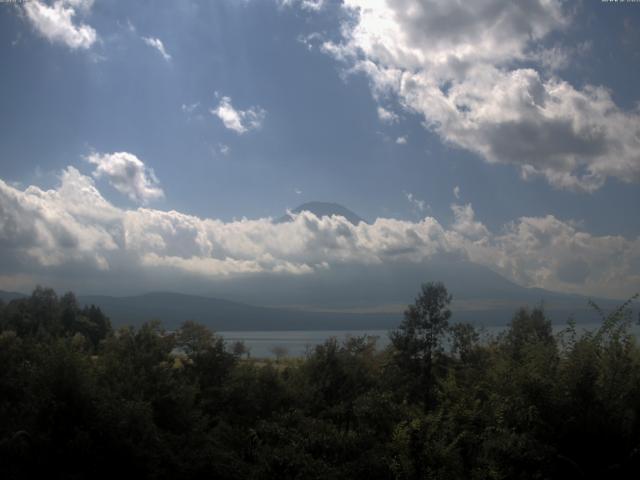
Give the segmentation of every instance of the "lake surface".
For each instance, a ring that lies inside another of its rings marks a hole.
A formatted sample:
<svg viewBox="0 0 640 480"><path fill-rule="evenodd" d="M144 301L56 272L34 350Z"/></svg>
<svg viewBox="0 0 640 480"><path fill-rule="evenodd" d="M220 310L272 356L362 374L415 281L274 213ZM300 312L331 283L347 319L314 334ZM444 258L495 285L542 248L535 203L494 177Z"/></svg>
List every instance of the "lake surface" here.
<svg viewBox="0 0 640 480"><path fill-rule="evenodd" d="M368 335L377 337L377 348L382 349L391 343L388 336L389 330L355 330L351 331L337 330L322 330L318 331L237 331L217 332L228 344L237 341L243 341L250 350L251 357L258 358L275 358L274 348L283 348L288 357L301 357L318 345L322 344L329 338L334 337L341 341L348 337ZM501 326L479 326L478 329L482 338L494 336L503 331L507 327ZM591 331L595 330L602 324L590 323L576 325L578 332ZM553 325L553 331L557 334L566 328L566 324ZM634 324L631 330L640 338L640 326Z"/></svg>
<svg viewBox="0 0 640 480"><path fill-rule="evenodd" d="M368 335L378 337L377 344L378 348L384 348L389 344L388 331L384 330L361 330L353 331L331 330L321 331L251 331L217 332L229 343L242 340L250 350L250 356L260 358L275 358L274 348L284 348L287 356L294 357L304 356L306 352L323 343L329 338L336 337L340 342L350 336L357 336Z"/></svg>

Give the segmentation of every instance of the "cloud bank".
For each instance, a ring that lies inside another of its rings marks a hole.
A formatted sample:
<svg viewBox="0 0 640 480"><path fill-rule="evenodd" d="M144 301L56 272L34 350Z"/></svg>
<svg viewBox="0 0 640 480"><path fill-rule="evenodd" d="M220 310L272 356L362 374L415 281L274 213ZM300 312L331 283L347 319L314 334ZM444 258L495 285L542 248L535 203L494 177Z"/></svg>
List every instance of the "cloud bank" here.
<svg viewBox="0 0 640 480"><path fill-rule="evenodd" d="M34 185L22 190L0 180L0 242L5 275L40 278L44 275L59 277L73 269L84 280L96 275L119 282L145 275L148 279L164 274L194 278L201 282L258 275L308 275L350 265L396 265L425 262L442 255L455 256L486 266L520 284L567 292L623 297L637 291L640 285L640 238L630 239L619 236L595 236L581 230L576 223L559 219L553 216L520 218L508 224L498 233L492 232L477 219L471 205L452 205L455 221L448 227L430 216L416 222L380 217L374 223L354 225L341 217L318 217L308 212L298 213L290 223L275 223L269 218L228 222L181 213L147 208L123 209L115 207L102 196L91 177L82 174L73 166L62 172L58 188L46 191ZM98 168L109 165L113 154L99 157Z"/></svg>
<svg viewBox="0 0 640 480"><path fill-rule="evenodd" d="M591 192L600 188L610 176L624 182L640 182L640 107L626 112L615 104L609 90L601 86L587 85L579 89L555 75L555 71L569 55L565 49L545 44L552 33L564 31L572 21L561 2L554 0L529 0L507 4L498 0L479 0L472 2L454 2L442 0L344 0L344 7L351 17L342 25L343 39L339 42L325 42L322 49L343 62L351 72L363 72L369 77L373 94L384 105L390 99L396 99L403 109L423 116L426 127L435 132L448 144L473 152L489 163L511 164L519 168L523 178L543 177L553 186L564 189ZM394 118L382 112L381 119Z"/></svg>

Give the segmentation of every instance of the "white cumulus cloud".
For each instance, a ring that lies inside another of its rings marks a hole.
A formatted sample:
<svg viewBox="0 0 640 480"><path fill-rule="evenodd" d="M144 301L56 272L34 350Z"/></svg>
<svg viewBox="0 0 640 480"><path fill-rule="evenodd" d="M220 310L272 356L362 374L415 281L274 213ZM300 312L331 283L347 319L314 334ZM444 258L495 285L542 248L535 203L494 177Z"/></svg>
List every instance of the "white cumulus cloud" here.
<svg viewBox="0 0 640 480"><path fill-rule="evenodd" d="M59 185L50 191L34 186L22 189L0 181L0 256L6 275L44 275L49 271L54 279L75 273L85 280L100 274L100 286L109 278L118 285L135 278L149 282L164 275L174 281L177 274L196 278L200 282L259 275L310 275L350 266L393 266L427 262L441 255L455 255L485 266L522 285L566 292L623 297L636 292L640 286L640 239L612 235L596 236L584 231L575 222L562 220L550 215L539 217L521 217L494 233L477 219L471 205L452 205L455 221L449 228L430 216L415 222L381 217L372 223L352 224L340 216L319 218L310 212L294 213L292 222L278 223L269 218L225 222L218 219L147 208L123 209L113 206L98 191L92 179L69 166L61 175Z"/></svg>
<svg viewBox="0 0 640 480"><path fill-rule="evenodd" d="M33 262L38 265L46 267L77 263L88 264L89 268L104 270L110 268L104 253L116 250L121 242L120 230L118 224L121 217L120 211L111 205L100 195L91 178L83 175L74 168L69 166L60 176L61 184L57 189L45 191L32 185L23 191L10 186L0 180L0 242L3 246L4 253L0 254L3 264L7 265L11 259L28 265Z"/></svg>
<svg viewBox="0 0 640 480"><path fill-rule="evenodd" d="M246 110L242 110L234 108L231 102L231 98L227 96L223 96L216 108L211 110L212 114L217 116L223 123L225 127L239 134L245 133L251 130L255 130L261 128L262 124L266 115L266 111L258 106L251 107Z"/></svg>
<svg viewBox="0 0 640 480"><path fill-rule="evenodd" d="M278 4L282 7L292 7L296 6L304 10L317 11L321 10L324 7L326 0L278 0Z"/></svg>
<svg viewBox="0 0 640 480"><path fill-rule="evenodd" d="M625 182L640 182L640 110L625 111L616 105L609 90L601 86L588 85L578 88L552 73L564 61L562 48L541 49L541 43L552 33L566 28L571 21L563 9L563 3L555 0L534 0L506 3L496 0L479 0L472 2L454 2L442 0L344 0L344 7L352 16L343 25L343 40L337 43L325 42L322 49L347 65L350 71L364 72L370 79L374 96L380 100L390 96L397 97L405 110L423 115L427 127L438 134L444 141L475 153L488 162L511 164L519 168L524 178L541 176L557 188L590 192L600 188L609 176ZM537 63L537 67L521 67L524 61Z"/></svg>
<svg viewBox="0 0 640 480"><path fill-rule="evenodd" d="M152 169L147 166L133 154L126 152L114 152L116 153L104 154L94 153L86 157L87 161L96 166L92 176L99 178L106 178L114 188L134 201L144 204L164 197L164 193Z"/></svg>
<svg viewBox="0 0 640 480"><path fill-rule="evenodd" d="M72 49L89 49L98 39L95 29L89 25L74 21L78 12L89 12L94 0L57 0L50 4L40 1L34 1L24 2L23 6L26 17L37 32L51 42L64 44Z"/></svg>
<svg viewBox="0 0 640 480"><path fill-rule="evenodd" d="M399 116L395 113L381 106L378 106L377 111L378 117L382 122L390 124L397 122L399 120Z"/></svg>
<svg viewBox="0 0 640 480"><path fill-rule="evenodd" d="M480 222L475 219L475 213L471 205L472 204L461 205L453 204L451 207L454 214L455 220L452 226L453 230L461 234L468 239L474 241L485 239L490 236L488 229Z"/></svg>

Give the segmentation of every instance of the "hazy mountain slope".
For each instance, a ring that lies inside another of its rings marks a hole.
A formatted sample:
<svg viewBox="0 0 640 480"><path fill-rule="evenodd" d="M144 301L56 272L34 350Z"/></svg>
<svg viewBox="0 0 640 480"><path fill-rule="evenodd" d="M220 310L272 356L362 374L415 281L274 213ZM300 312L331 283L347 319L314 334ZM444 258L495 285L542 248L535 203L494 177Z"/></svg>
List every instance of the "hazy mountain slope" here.
<svg viewBox="0 0 640 480"><path fill-rule="evenodd" d="M399 321L397 315L383 314L370 315L346 313L327 313L305 312L259 307L213 298L165 292L156 292L138 296L120 297L98 296L80 296L79 301L83 304L93 304L99 306L111 319L114 325L137 324L154 319L160 320L168 328L174 328L187 320L193 320L204 324L215 330L319 330L362 329L384 329L394 327Z"/></svg>
<svg viewBox="0 0 640 480"><path fill-rule="evenodd" d="M0 290L0 300L5 301L3 302L8 302L12 300L25 297L27 295L17 292L13 292Z"/></svg>
<svg viewBox="0 0 640 480"><path fill-rule="evenodd" d="M453 311L470 310L499 310L506 309L511 313L520 305L534 306L543 303L549 309L562 310L569 314L589 311L588 298L577 295L570 295L538 289L523 288L509 281L487 268L467 262L452 262L435 263L355 266L351 265L335 266L325 271L320 271L311 275L270 277L268 281L258 278L233 279L215 284L210 295L250 304L321 310L369 309L395 305L398 312L405 306L413 301L422 283L430 281L442 281L453 296ZM615 301L599 300L603 307L619 303Z"/></svg>
<svg viewBox="0 0 640 480"><path fill-rule="evenodd" d="M98 305L111 319L114 326L129 325L138 325L145 321L156 319L161 320L165 328L174 329L186 320L193 320L206 325L217 331L280 330L386 330L396 327L402 319L403 306L398 306L397 312L377 313L348 313L332 311L317 312L259 307L213 298L165 292L158 292L138 296L122 297L96 296L79 296L80 303ZM482 308L459 308L453 307L454 314L452 320L456 322L471 322L478 325L503 325L508 323L517 307L528 303L517 304L510 305L495 305ZM571 314L581 323L591 323L599 320L594 311L578 302L565 305L550 305L545 308L555 323L564 323ZM529 302L530 307L539 302Z"/></svg>

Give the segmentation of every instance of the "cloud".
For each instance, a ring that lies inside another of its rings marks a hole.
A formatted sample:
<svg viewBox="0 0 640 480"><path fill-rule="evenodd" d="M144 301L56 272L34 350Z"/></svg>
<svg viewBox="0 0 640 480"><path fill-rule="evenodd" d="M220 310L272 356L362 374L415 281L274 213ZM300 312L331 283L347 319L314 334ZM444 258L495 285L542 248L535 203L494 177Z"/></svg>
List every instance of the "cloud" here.
<svg viewBox="0 0 640 480"><path fill-rule="evenodd" d="M478 155L489 163L511 164L520 169L523 178L543 177L556 188L590 192L599 189L610 176L624 182L640 182L640 110L624 111L616 105L609 90L601 86L587 85L578 89L555 75L552 70L562 67L567 57L567 50L541 47L551 34L566 29L572 19L564 12L562 2L553 0L534 0L506 4L497 0L480 0L472 2L447 2L435 0L345 0L344 7L351 17L342 25L343 37L341 42L324 42L323 50L346 64L350 72L362 72L369 77L374 97L381 101L389 97L397 98L405 110L423 116L426 127L438 134L444 142L463 148Z"/></svg>
<svg viewBox="0 0 640 480"><path fill-rule="evenodd" d="M454 204L451 206L455 220L452 226L453 230L463 235L467 239L474 241L482 240L489 238L490 234L487 228L482 223L475 220L475 214L471 204L461 205Z"/></svg>
<svg viewBox="0 0 640 480"><path fill-rule="evenodd" d="M324 36L318 32L313 32L306 35L302 35L298 36L297 41L301 43L306 46L307 50L311 51L315 49L322 44Z"/></svg>
<svg viewBox="0 0 640 480"><path fill-rule="evenodd" d="M416 209L420 212L424 212L425 210L430 208L430 206L423 200L418 199L414 194L409 192L410 193L405 193L405 195L409 203Z"/></svg>
<svg viewBox="0 0 640 480"><path fill-rule="evenodd" d="M0 181L0 242L3 246L4 253L0 254L3 264L7 266L14 262L33 263L43 267L50 267L72 263L85 263L89 269L108 270L108 262L103 254L117 249L122 242L118 221L121 217L119 210L108 203L96 189L92 179L79 173L75 168L69 167L61 175L61 183L57 190L44 191L36 187L32 186L22 191Z"/></svg>
<svg viewBox="0 0 640 480"><path fill-rule="evenodd" d="M125 28L131 33L136 33L137 31L136 27L135 26L131 21L129 18L127 18Z"/></svg>
<svg viewBox="0 0 640 480"><path fill-rule="evenodd" d="M396 140L396 144L404 145L407 144L407 136L399 136Z"/></svg>
<svg viewBox="0 0 640 480"><path fill-rule="evenodd" d="M380 106L378 106L377 110L378 118L384 123L390 124L395 123L399 120L399 116L395 113Z"/></svg>
<svg viewBox="0 0 640 480"><path fill-rule="evenodd" d="M199 108L200 104L199 102L194 102L196 103L188 104L182 104L181 107L182 112L188 114L188 115L192 114Z"/></svg>
<svg viewBox="0 0 640 480"><path fill-rule="evenodd" d="M459 199L460 197L460 188L459 186L455 186L453 189L453 193L456 199Z"/></svg>
<svg viewBox="0 0 640 480"><path fill-rule="evenodd" d="M415 222L380 217L374 223L353 225L342 217L317 217L309 212L294 213L292 222L277 223L268 218L226 222L216 219L148 208L122 209L112 205L98 192L93 179L68 166L60 177L60 184L53 190L43 190L34 185L22 190L0 180L0 255L5 275L28 275L37 279L47 276L63 279L71 271L85 282L97 277L101 286L109 279L117 285L132 281L139 289L159 279L194 278L200 286L206 281L224 281L232 278L271 275L287 276L310 275L351 266L383 266L387 268L409 264L415 265L443 256L462 257L487 267L522 285L561 291L620 297L633 293L640 287L640 238L630 239L619 236L594 236L580 229L577 223L550 216L520 218L506 225L496 234L476 219L471 205L452 205L455 221L448 228L431 216Z"/></svg>
<svg viewBox="0 0 640 480"><path fill-rule="evenodd" d="M568 68L571 64L572 60L579 56L583 56L591 50L592 44L588 40L573 47L555 45L551 47L542 47L534 51L530 54L530 58L546 69L554 73Z"/></svg>
<svg viewBox="0 0 640 480"><path fill-rule="evenodd" d="M149 46L157 50L161 54L165 61L170 62L172 58L166 51L162 41L158 38L148 37L141 37L144 42Z"/></svg>
<svg viewBox="0 0 640 480"><path fill-rule="evenodd" d="M228 145L220 143L217 144L219 145L217 145L219 153L225 156L229 155L231 149Z"/></svg>
<svg viewBox="0 0 640 480"><path fill-rule="evenodd" d="M89 12L94 0L56 0L50 5L40 1L33 1L25 2L23 6L26 17L37 32L52 43L61 43L72 49L89 49L97 40L97 35L95 30L87 24L74 22L74 18L78 12Z"/></svg>
<svg viewBox="0 0 640 480"><path fill-rule="evenodd" d="M296 6L304 10L317 11L321 10L324 6L326 0L277 0L279 5L282 7L292 7Z"/></svg>
<svg viewBox="0 0 640 480"><path fill-rule="evenodd" d="M223 96L216 108L211 110L212 114L217 116L223 123L225 127L239 134L245 133L251 130L255 130L260 129L266 115L266 111L257 106L248 109L243 111L234 108L231 102L231 97Z"/></svg>
<svg viewBox="0 0 640 480"><path fill-rule="evenodd" d="M106 178L114 188L134 201L144 204L164 197L164 193L152 169L145 166L143 162L134 155L127 152L118 152L109 154L103 154L93 153L85 159L96 167L92 175L96 178Z"/></svg>
<svg viewBox="0 0 640 480"><path fill-rule="evenodd" d="M499 272L523 285L539 286L552 290L588 293L595 295L607 294L616 297L630 295L638 290L640 283L638 271L640 251L640 238L629 240L619 236L595 236L579 230L573 222L564 222L551 215L543 217L524 217L506 226L504 233L493 237L485 246L478 246L469 257L479 263L496 265Z"/></svg>

